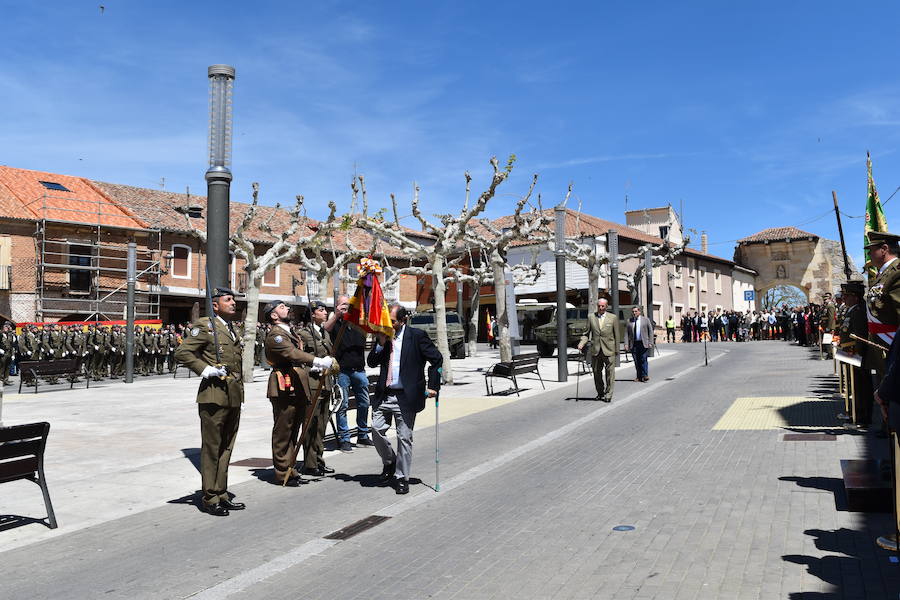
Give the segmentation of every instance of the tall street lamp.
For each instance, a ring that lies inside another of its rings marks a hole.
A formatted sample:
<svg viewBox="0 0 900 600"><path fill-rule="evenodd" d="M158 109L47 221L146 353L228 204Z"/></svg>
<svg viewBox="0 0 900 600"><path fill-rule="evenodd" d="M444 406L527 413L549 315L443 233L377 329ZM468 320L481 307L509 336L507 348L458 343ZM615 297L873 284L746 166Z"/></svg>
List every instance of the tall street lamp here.
<svg viewBox="0 0 900 600"><path fill-rule="evenodd" d="M209 167L205 175L207 183L207 235L208 287L229 286L230 261L229 254L230 220L229 214L231 174L232 124L232 100L235 69L228 65L213 65L207 68L210 86L209 155Z"/></svg>

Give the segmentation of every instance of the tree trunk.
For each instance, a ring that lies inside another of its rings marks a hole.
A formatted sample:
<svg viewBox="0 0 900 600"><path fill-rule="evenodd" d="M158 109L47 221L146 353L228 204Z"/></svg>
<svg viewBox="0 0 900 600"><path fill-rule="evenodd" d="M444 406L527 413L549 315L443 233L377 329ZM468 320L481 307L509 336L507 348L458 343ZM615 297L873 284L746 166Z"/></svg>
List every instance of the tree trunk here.
<svg viewBox="0 0 900 600"><path fill-rule="evenodd" d="M444 268L444 259L443 255L436 253L432 256L431 267L433 282L435 321L437 346L443 358L443 382L449 385L453 385L453 378L450 352L447 335L446 314L446 287L443 276Z"/></svg>
<svg viewBox="0 0 900 600"><path fill-rule="evenodd" d="M480 302L480 286L473 285L474 290L471 299L471 313L468 325L469 344L468 345L468 356L473 357L477 355L477 341L480 319L478 314Z"/></svg>
<svg viewBox="0 0 900 600"><path fill-rule="evenodd" d="M588 273L588 301L587 308L589 313L596 309L596 305L599 295L599 280L601 276L601 264L595 258L589 262Z"/></svg>
<svg viewBox="0 0 900 600"><path fill-rule="evenodd" d="M506 302L506 286L504 269L506 262L499 253L494 252L491 256L495 294L495 297L499 335L500 361L507 362L512 360L512 352L509 331L509 317Z"/></svg>
<svg viewBox="0 0 900 600"><path fill-rule="evenodd" d="M253 381L253 375L256 335L257 330L260 287L262 282L262 278L255 279L250 277L248 272L248 285L246 294L247 310L244 322L244 330L243 334L244 348L242 356L242 369L244 382L249 383Z"/></svg>
<svg viewBox="0 0 900 600"><path fill-rule="evenodd" d="M317 275L319 284L318 289L318 293L315 299L319 300L324 302L327 297L329 288L329 278L327 273Z"/></svg>

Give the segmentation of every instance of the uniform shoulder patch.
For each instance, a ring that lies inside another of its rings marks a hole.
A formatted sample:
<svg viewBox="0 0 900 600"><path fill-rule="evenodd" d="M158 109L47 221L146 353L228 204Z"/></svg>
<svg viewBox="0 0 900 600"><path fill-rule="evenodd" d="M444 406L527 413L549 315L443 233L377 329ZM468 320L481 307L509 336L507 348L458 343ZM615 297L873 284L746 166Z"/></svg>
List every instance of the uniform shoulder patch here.
<svg viewBox="0 0 900 600"><path fill-rule="evenodd" d="M280 335L276 335L273 340L277 343L282 343L284 338Z"/></svg>
<svg viewBox="0 0 900 600"><path fill-rule="evenodd" d="M191 336L196 336L199 334L200 330L200 328L198 327L194 327L191 331Z"/></svg>

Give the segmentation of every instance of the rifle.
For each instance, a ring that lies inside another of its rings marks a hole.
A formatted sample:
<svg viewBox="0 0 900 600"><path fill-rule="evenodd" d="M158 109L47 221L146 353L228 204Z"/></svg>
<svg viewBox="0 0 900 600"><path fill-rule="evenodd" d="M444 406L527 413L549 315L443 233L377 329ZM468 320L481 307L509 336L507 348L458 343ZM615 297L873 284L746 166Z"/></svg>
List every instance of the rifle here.
<svg viewBox="0 0 900 600"><path fill-rule="evenodd" d="M214 347L216 358L216 367L223 367L221 357L221 351L216 328L213 320L214 314L208 270L208 265L205 264L206 287L207 307L207 311L209 323L213 335ZM220 378L223 382L227 376L221 376ZM226 394L228 394L226 385Z"/></svg>
<svg viewBox="0 0 900 600"><path fill-rule="evenodd" d="M873 347L886 352L890 351L889 347L885 346L861 337L851 333L850 336L852 338L865 343Z"/></svg>

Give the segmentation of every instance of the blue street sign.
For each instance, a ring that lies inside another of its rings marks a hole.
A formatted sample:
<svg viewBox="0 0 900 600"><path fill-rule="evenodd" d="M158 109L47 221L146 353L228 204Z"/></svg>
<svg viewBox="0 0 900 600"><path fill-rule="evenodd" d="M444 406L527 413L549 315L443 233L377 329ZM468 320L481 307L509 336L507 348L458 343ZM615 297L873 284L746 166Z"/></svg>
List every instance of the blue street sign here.
<svg viewBox="0 0 900 600"><path fill-rule="evenodd" d="M755 291L753 290L748 290L744 291L744 300L747 301L753 301L755 298Z"/></svg>

